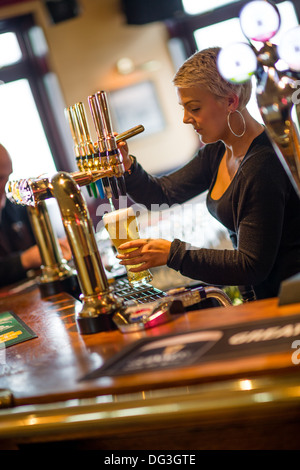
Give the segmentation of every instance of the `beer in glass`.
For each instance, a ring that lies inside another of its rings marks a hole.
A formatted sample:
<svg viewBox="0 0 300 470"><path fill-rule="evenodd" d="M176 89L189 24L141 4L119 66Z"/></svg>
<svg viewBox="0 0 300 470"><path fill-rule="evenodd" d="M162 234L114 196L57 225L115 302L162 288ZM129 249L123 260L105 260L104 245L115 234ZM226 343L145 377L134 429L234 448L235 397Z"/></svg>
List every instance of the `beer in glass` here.
<svg viewBox="0 0 300 470"><path fill-rule="evenodd" d="M137 220L133 209L130 207L104 214L103 219L104 225L117 251L121 254L135 250L137 248L133 248L125 250L119 250L119 246L126 242L140 238ZM138 272L133 272L129 270L133 267L141 266L139 265L126 265L127 274L130 285L134 285L151 281L153 277L149 270L145 270Z"/></svg>

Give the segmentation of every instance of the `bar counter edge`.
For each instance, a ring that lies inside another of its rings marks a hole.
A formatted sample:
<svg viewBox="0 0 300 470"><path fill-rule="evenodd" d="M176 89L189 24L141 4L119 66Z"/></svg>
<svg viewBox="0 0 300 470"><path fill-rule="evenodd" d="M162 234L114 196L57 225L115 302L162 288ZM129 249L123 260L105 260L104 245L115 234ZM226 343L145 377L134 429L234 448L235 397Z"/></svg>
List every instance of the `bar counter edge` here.
<svg viewBox="0 0 300 470"><path fill-rule="evenodd" d="M0 311L12 311L37 334L36 338L7 348L0 378L0 398L3 408L0 412L0 449L4 448L59 443L77 448L117 449L170 448L178 449L249 448L299 448L296 437L300 414L300 382L299 365L292 362L293 350L263 354L201 364L177 369L113 377L105 376L89 381L79 381L83 376L105 363L110 358L144 338L238 324L256 320L300 314L300 303L279 307L277 298L226 308L221 307L189 312L167 323L146 331L124 334L117 330L93 335L79 335L75 321L75 313L80 303L65 293L42 299L37 285L22 292L11 295L3 295L0 299Z"/></svg>

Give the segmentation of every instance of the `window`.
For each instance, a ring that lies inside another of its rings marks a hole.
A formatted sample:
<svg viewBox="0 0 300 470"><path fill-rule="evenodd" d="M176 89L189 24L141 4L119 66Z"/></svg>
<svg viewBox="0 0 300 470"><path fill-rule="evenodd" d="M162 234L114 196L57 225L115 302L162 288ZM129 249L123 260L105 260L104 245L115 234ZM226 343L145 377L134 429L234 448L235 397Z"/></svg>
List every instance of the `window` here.
<svg viewBox="0 0 300 470"><path fill-rule="evenodd" d="M70 171L69 158L61 133L60 127L54 114L50 96L53 90L49 94L49 86L53 81L53 74L47 65L47 53L46 42L41 40L41 30L35 25L31 16L26 16L0 22L0 104L1 108L0 119L0 142L6 147L12 158L14 171L11 178L15 179L38 176L45 173L53 174L59 169Z"/></svg>
<svg viewBox="0 0 300 470"><path fill-rule="evenodd" d="M197 29L194 33L195 40L197 45L197 49L200 50L204 49L208 47L217 46L225 47L227 45L232 42L238 42L242 41L245 42L245 37L240 27L239 18L233 18L212 25Z"/></svg>
<svg viewBox="0 0 300 470"><path fill-rule="evenodd" d="M230 19L201 28L194 31L194 35L198 50L212 46L221 46L223 47L232 42L245 42L247 41L241 29L239 19L240 18L236 17L231 19ZM278 44L283 34L290 29L298 25L298 20L296 12L292 2L287 1L278 4L281 20L281 24L280 29L276 35L272 39L273 43ZM258 43L257 46L259 49L262 45L262 43Z"/></svg>
<svg viewBox="0 0 300 470"><path fill-rule="evenodd" d="M1 105L0 122L0 142L8 149L13 161L13 172L12 179L17 179L31 177L36 177L44 173L55 173L56 168L42 124L31 90L27 79L22 79L6 83L0 86L0 101Z"/></svg>
<svg viewBox="0 0 300 470"><path fill-rule="evenodd" d="M225 5L231 3L237 2L239 0L211 0L208 2L201 2L198 0L182 0L183 7L185 12L189 14L201 14L214 9Z"/></svg>
<svg viewBox="0 0 300 470"><path fill-rule="evenodd" d="M0 36L0 67L7 66L19 61L22 57L22 52L19 45L16 34L12 32L2 33Z"/></svg>
<svg viewBox="0 0 300 470"><path fill-rule="evenodd" d="M176 38L181 41L186 53L185 57L181 59L181 62L196 51L215 46L223 47L232 42L248 42L241 29L239 19L239 14L242 7L247 2L234 0L213 0L210 2L201 2L198 0L182 0L186 15L182 18L178 20L174 20L169 25L169 32L172 38ZM299 24L300 12L300 2L297 0L292 1L275 1L279 10L281 18L281 24L280 29L276 35L271 40L273 43L278 44L283 34ZM256 103L255 88L255 80L253 80L254 87L252 96L248 106L249 111L256 120L263 122ZM263 44L258 42L254 45L259 49ZM180 65L177 61L176 66Z"/></svg>
<svg viewBox="0 0 300 470"><path fill-rule="evenodd" d="M239 18L237 17L195 30L194 35L198 50L213 46L220 46L224 47L229 44L235 42L247 42L240 26ZM296 12L293 5L289 0L278 4L281 20L281 25L279 31L271 40L273 43L278 44L283 34L287 31L298 25L298 20ZM262 123L263 121L257 105L255 93L255 80L253 80L253 90L251 98L247 107L252 116L257 120ZM256 42L255 45L259 50L262 45L262 43Z"/></svg>

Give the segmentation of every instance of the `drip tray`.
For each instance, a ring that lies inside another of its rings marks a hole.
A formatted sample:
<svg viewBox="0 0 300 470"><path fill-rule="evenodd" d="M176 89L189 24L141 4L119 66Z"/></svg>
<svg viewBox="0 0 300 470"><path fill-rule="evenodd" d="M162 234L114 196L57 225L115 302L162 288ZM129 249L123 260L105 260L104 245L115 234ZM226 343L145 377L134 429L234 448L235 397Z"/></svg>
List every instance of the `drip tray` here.
<svg viewBox="0 0 300 470"><path fill-rule="evenodd" d="M136 305L138 304L152 302L166 296L166 293L158 289L147 283L135 286L131 286L126 276L123 278L118 279L113 283L113 287L115 295L123 299L127 305Z"/></svg>

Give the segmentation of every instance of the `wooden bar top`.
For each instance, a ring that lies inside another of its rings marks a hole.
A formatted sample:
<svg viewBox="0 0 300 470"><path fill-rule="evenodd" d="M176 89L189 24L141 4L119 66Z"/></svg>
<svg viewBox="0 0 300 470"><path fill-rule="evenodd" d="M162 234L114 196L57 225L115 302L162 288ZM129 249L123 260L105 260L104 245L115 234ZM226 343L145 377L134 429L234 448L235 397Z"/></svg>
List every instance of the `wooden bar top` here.
<svg viewBox="0 0 300 470"><path fill-rule="evenodd" d="M132 392L211 382L240 377L258 377L262 375L292 373L299 374L299 367L291 361L293 350L277 353L257 354L252 356L199 364L188 367L115 377L104 377L87 381L79 381L83 376L101 366L107 360L127 346L141 338L172 333L232 325L267 318L300 314L300 304L279 306L276 298L226 308L222 307L206 309L186 313L170 322L148 330L123 334L119 330L88 335L80 335L77 330L74 313L80 308L80 302L65 294L59 294L42 300L38 286L34 286L22 292L0 297L0 312L11 310L37 334L37 338L8 347L5 352L5 363L0 378L0 389L11 390L15 405L50 403L73 398L91 397L108 394L122 394Z"/></svg>
<svg viewBox="0 0 300 470"><path fill-rule="evenodd" d="M13 398L0 410L0 449L17 449L30 446L54 446L61 443L71 449L260 449L299 448L298 434L300 418L300 365L292 361L292 344L282 352L261 352L257 354L218 359L178 368L116 376L105 375L98 379L79 381L83 376L95 370L116 354L143 338L159 338L163 335L233 326L264 319L269 320L299 315L300 304L279 306L276 298L235 306L204 309L183 314L169 322L148 330L125 334L118 330L88 335L79 335L74 315L80 310L81 303L64 293L42 299L38 286L33 285L20 291L0 292L0 312L13 311L38 337L5 348L5 363L0 364L0 396L8 390Z"/></svg>

